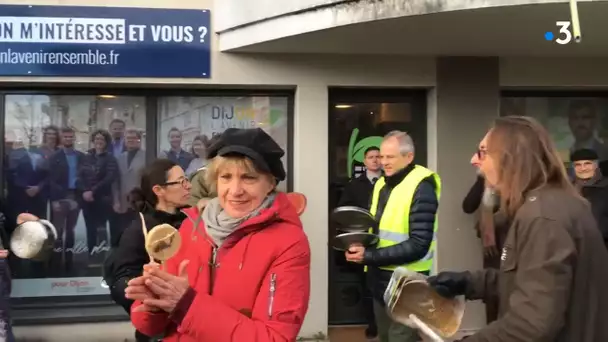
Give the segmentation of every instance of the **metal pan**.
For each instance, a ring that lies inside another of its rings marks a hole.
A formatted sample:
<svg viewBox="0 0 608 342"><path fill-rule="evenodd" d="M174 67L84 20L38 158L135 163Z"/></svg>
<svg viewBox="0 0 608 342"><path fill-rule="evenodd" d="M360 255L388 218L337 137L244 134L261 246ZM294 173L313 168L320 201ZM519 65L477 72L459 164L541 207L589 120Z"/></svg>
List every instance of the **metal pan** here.
<svg viewBox="0 0 608 342"><path fill-rule="evenodd" d="M378 237L374 234L362 232L352 232L338 235L334 238L333 244L333 248L340 251L346 251L351 245L356 244L360 244L367 247L374 245L378 242Z"/></svg>
<svg viewBox="0 0 608 342"><path fill-rule="evenodd" d="M377 228L378 223L373 216L368 210L359 207L351 206L343 206L337 208L332 212L331 217L332 221L338 225L338 229L350 232L356 231L357 232L366 232L371 228Z"/></svg>
<svg viewBox="0 0 608 342"><path fill-rule="evenodd" d="M27 221L17 226L11 236L10 243L10 247L13 254L20 258L42 261L46 260L53 251L54 244L58 237L55 227L48 220L38 220L36 221Z"/></svg>

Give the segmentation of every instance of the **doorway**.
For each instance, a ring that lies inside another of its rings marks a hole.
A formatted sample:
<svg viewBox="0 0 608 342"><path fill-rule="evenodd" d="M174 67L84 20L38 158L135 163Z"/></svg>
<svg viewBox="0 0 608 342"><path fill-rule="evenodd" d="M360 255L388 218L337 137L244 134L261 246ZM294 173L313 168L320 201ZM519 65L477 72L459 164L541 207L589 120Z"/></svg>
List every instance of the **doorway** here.
<svg viewBox="0 0 608 342"><path fill-rule="evenodd" d="M405 131L413 138L416 149L415 163L426 165L427 157L427 127L426 90L397 89L330 88L329 93L329 213L338 206L344 189L350 180L365 173L363 158L366 150L373 146L379 147L383 136L393 130ZM366 324L363 302L370 299L364 290L363 273L362 266L346 262L343 253L336 251L329 247L329 325L347 325ZM336 234L336 228L330 220L328 232L328 241L332 241Z"/></svg>

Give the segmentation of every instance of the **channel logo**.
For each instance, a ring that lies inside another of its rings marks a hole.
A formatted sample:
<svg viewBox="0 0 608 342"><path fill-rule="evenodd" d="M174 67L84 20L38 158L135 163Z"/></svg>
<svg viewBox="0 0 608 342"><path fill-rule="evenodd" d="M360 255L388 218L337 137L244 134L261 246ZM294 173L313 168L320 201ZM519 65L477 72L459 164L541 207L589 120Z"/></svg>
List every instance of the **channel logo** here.
<svg viewBox="0 0 608 342"><path fill-rule="evenodd" d="M571 31L572 25L570 21L556 21L556 25L559 29L556 35L554 32L550 31L545 32L544 37L546 41L554 41L558 44L563 45L570 43L573 41L580 44L581 38L580 34L576 35Z"/></svg>

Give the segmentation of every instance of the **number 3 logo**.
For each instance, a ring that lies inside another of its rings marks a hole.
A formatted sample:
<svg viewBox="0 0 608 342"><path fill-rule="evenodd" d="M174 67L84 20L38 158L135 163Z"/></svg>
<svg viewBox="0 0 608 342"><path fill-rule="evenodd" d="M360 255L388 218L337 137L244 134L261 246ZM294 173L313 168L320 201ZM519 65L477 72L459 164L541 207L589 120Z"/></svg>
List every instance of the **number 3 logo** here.
<svg viewBox="0 0 608 342"><path fill-rule="evenodd" d="M559 33L563 35L563 36L558 37L555 41L557 41L555 42L562 45L567 44L572 40L572 35L569 29L571 24L570 21L557 21L556 24L560 28Z"/></svg>

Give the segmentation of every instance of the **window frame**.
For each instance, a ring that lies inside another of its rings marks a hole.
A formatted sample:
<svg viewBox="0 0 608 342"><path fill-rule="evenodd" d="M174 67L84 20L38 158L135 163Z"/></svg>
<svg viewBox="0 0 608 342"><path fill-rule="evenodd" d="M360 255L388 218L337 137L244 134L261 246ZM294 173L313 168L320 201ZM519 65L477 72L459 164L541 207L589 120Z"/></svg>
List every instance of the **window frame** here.
<svg viewBox="0 0 608 342"><path fill-rule="evenodd" d="M134 84L118 85L114 83L106 83L97 85L70 83L59 86L35 83L27 84L0 84L0 139L5 140L6 102L6 95L30 95L95 96L107 94L121 96L143 97L146 105L146 128L146 161L156 160L158 151L159 102L162 98L175 96L184 97L285 97L287 101L287 180L287 191L293 191L294 173L294 110L295 88L268 88L240 87L221 89L213 87L194 89L190 86L169 85L165 84L144 88ZM81 296L62 296L10 298L15 325L75 323L120 321L129 320L123 308L114 303L108 295L85 295ZM0 158L0 194L4 194L5 187L4 158ZM5 145L0 143L0 156L5 154ZM41 313L32 315L32 311Z"/></svg>

